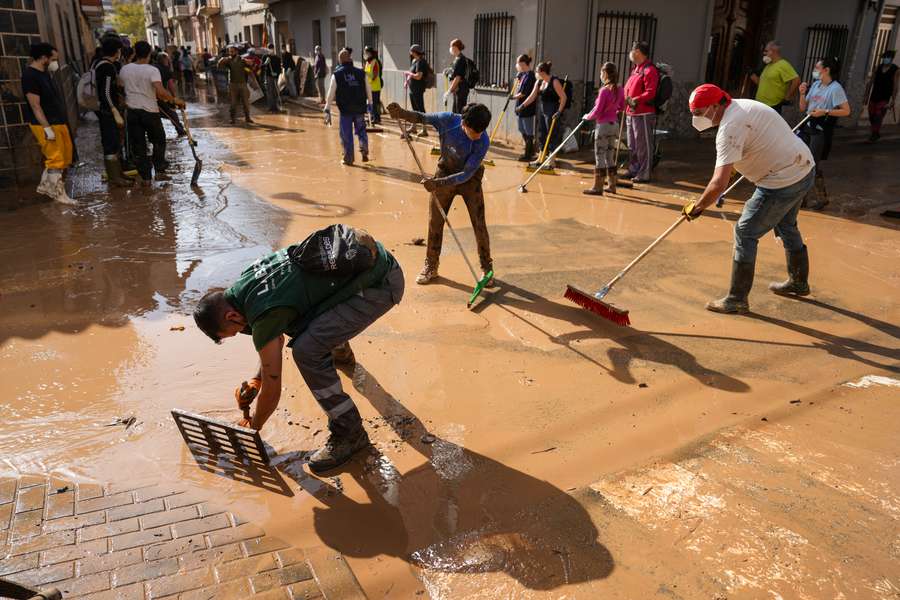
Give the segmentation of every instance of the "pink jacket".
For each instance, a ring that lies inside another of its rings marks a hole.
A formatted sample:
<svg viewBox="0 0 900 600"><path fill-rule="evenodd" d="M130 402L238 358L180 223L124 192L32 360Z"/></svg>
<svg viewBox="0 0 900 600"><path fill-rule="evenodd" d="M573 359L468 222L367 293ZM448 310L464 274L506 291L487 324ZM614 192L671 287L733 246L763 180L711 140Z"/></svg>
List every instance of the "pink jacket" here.
<svg viewBox="0 0 900 600"><path fill-rule="evenodd" d="M624 100L625 96L623 88L617 85L615 93L605 86L601 87L592 110L586 118L586 120L592 120L598 123L608 123L617 121L617 113L624 110L625 104Z"/></svg>
<svg viewBox="0 0 900 600"><path fill-rule="evenodd" d="M652 102L656 95L659 81L659 73L652 61L648 60L634 68L625 86L625 96L637 100L638 104L635 108L628 107L625 114L632 115L646 114L657 112Z"/></svg>

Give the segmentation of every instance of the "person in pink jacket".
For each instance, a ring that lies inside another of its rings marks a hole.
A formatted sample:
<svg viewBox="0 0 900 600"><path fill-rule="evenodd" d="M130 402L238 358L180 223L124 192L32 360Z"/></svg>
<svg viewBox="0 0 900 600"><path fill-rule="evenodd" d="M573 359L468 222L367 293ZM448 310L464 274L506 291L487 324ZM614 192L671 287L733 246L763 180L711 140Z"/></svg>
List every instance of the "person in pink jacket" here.
<svg viewBox="0 0 900 600"><path fill-rule="evenodd" d="M656 107L654 103L659 81L659 72L649 57L650 49L646 42L635 42L629 56L631 62L635 65L625 86L626 108L628 136L628 146L630 150L630 158L628 172L624 177L638 183L649 182L652 166L653 146L652 142L656 123Z"/></svg>
<svg viewBox="0 0 900 600"><path fill-rule="evenodd" d="M601 68L600 75L602 84L600 88L592 111L583 116L582 120L595 122L594 152L595 156L594 183L592 187L582 192L588 195L602 195L604 191L612 194L616 193L617 164L615 166L615 145L618 140L617 115L625 109L625 97L623 88L618 85L618 70L612 62L606 62ZM608 176L608 185L604 189L604 180Z"/></svg>

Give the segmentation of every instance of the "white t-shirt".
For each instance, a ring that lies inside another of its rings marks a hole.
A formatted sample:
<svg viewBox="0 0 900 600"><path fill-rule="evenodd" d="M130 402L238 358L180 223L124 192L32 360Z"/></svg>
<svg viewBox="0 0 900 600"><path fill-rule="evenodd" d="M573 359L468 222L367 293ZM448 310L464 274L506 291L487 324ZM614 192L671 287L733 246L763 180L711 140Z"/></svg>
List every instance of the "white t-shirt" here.
<svg viewBox="0 0 900 600"><path fill-rule="evenodd" d="M130 63L122 67L119 75L119 79L124 87L126 104L128 108L142 110L154 113L159 112L156 94L153 82L161 82L161 73L154 65Z"/></svg>
<svg viewBox="0 0 900 600"><path fill-rule="evenodd" d="M737 171L759 187L774 189L785 188L803 179L814 166L814 159L807 145L792 132L785 120L772 108L760 102L749 99L734 99L726 109L716 135L716 148L717 152L716 167L732 164Z"/></svg>

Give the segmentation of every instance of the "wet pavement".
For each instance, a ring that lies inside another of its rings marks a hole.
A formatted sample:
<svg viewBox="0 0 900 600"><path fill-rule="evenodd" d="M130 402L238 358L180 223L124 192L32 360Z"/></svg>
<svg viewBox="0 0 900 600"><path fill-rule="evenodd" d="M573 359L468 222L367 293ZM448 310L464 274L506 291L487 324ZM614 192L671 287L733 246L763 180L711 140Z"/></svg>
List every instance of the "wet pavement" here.
<svg viewBox="0 0 900 600"><path fill-rule="evenodd" d="M784 277L783 252L771 235L761 242L750 316L728 317L706 312L703 304L726 291L732 228L747 190L741 187L724 207L682 227L616 287L609 299L631 311L632 328L618 328L561 299L566 284L598 288L676 219L681 206L701 190L712 164L711 142L668 142L656 184L601 198L584 197L591 166L569 158L555 176L539 176L524 195L515 191L525 175L511 148L499 148L486 175L487 214L499 286L466 311L470 277L450 237L446 235L439 282L428 287L414 285L425 251L410 241L425 234L427 204L411 158L392 124L371 137L373 163L342 168L336 128L324 128L319 114L292 104L287 115L256 114L257 127L231 127L214 105L192 104L189 111L205 167L197 189L188 185L193 162L184 141L170 141L175 178L150 192L106 192L97 166L84 165L72 178L76 209L43 204L0 215L0 358L0 405L7 417L0 427L0 474L45 473L76 482L184 481L296 547L327 547L344 555L370 598L445 598L820 597L889 598L899 590L895 507L900 504L895 412L900 351L897 224L879 213L898 206L897 135L872 148L852 131L842 132L828 170L832 206L823 213L802 211L799 223L810 249L812 297L798 301L772 296L765 284ZM360 407L375 447L334 477L312 478L303 467L305 453L325 441L324 418L287 356L282 404L261 434L277 455L274 468L258 473L226 465L197 465L168 414L173 407L234 419L232 389L255 370L255 353L246 339L215 346L195 328L189 315L194 301L210 287L225 286L253 259L336 221L365 227L394 252L408 276L405 300L353 343L359 364L345 383ZM774 523L798 536L760 536L739 509L751 495L757 523ZM457 202L450 214L468 252L475 252L466 210ZM790 508L747 483L764 481L796 499ZM767 571L758 561L776 548L791 570ZM861 391L843 386L871 374L887 378ZM786 468L783 461L786 435L797 459ZM433 168L428 142L416 141L420 156ZM96 143L85 125L80 152ZM855 560L839 559L838 537ZM805 514L812 523L791 529ZM736 546L755 537L761 545Z"/></svg>

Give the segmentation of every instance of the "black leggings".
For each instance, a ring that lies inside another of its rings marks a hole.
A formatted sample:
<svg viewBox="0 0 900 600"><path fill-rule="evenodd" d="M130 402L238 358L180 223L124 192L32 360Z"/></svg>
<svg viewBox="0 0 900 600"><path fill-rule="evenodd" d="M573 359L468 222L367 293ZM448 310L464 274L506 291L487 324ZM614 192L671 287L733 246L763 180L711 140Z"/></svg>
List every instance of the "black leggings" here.
<svg viewBox="0 0 900 600"><path fill-rule="evenodd" d="M100 129L100 134L103 153L106 156L118 155L121 150L121 135L118 127L111 112L103 111L97 111L98 120Z"/></svg>
<svg viewBox="0 0 900 600"><path fill-rule="evenodd" d="M409 96L410 101L411 109L416 112L425 113L424 92L414 92L410 91Z"/></svg>

